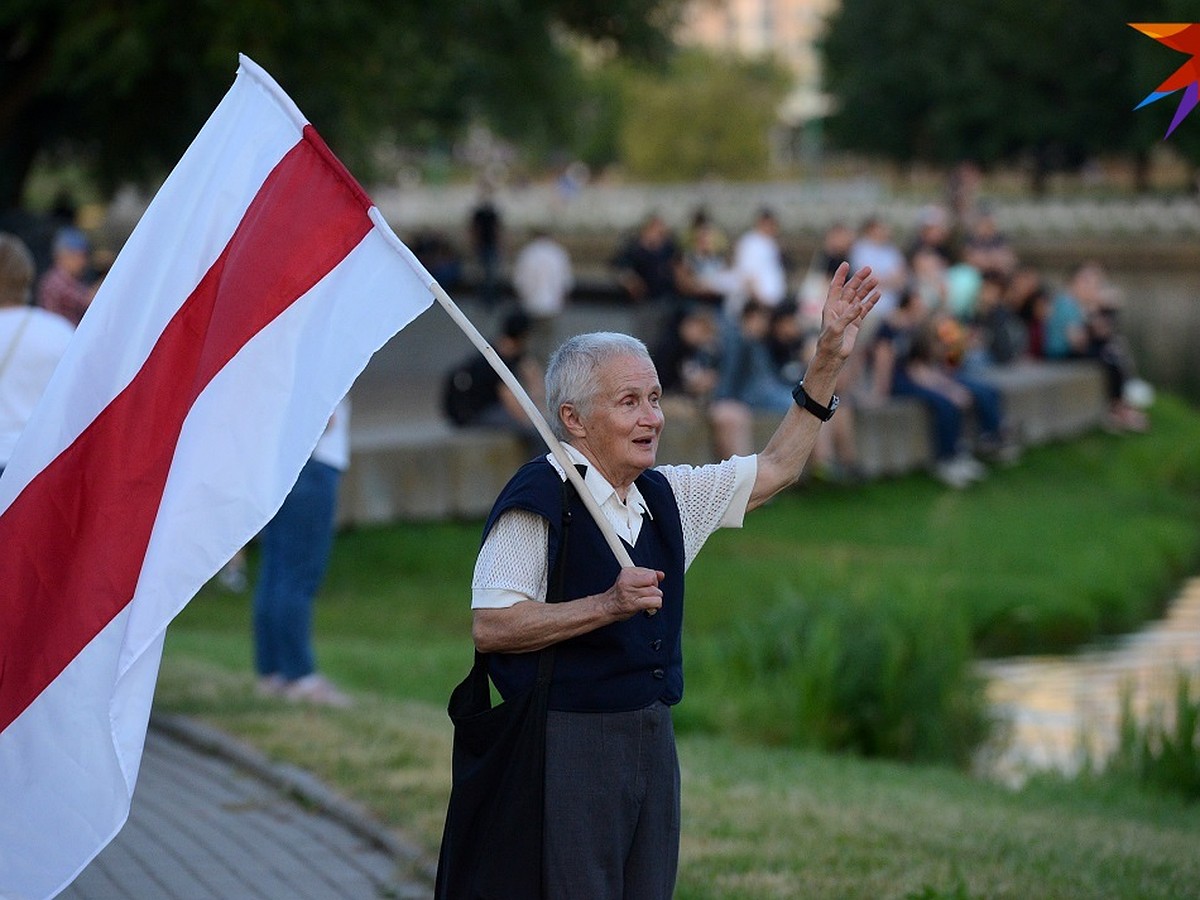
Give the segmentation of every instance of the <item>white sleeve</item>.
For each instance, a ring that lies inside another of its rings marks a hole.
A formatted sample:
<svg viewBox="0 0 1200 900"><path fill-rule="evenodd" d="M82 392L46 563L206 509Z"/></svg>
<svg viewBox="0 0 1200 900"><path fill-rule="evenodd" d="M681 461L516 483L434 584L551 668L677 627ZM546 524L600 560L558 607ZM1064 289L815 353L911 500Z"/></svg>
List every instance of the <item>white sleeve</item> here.
<svg viewBox="0 0 1200 900"><path fill-rule="evenodd" d="M720 527L741 527L757 474L757 456L734 456L719 463L696 467L687 465L663 466L656 468L668 479L679 506L685 553L685 570L689 567L708 537Z"/></svg>
<svg viewBox="0 0 1200 900"><path fill-rule="evenodd" d="M472 583L472 608L506 608L523 600L546 601L548 580L547 563L549 524L543 517L523 509L510 509L502 514L492 527L477 557Z"/></svg>

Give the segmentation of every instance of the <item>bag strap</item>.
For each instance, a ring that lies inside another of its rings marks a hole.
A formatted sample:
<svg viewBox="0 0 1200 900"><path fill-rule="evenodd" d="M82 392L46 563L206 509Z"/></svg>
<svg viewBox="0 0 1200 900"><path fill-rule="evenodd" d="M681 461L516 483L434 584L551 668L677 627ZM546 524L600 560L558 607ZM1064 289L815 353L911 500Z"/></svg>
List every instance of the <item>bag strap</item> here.
<svg viewBox="0 0 1200 900"><path fill-rule="evenodd" d="M565 575L568 538L572 519L570 503L576 492L573 484L568 478L563 481L561 516L561 533L556 555L554 568L547 582L547 602L558 603L564 600ZM539 657L539 666L537 678L539 683L549 682L552 674L555 651L555 644L541 650Z"/></svg>
<svg viewBox="0 0 1200 900"><path fill-rule="evenodd" d="M564 600L566 550L572 517L570 506L571 500L576 494L575 487L569 479L564 479L562 489L561 526L561 536L556 556L554 568L548 580L548 591L547 602L560 602ZM586 467L577 467L584 471Z"/></svg>

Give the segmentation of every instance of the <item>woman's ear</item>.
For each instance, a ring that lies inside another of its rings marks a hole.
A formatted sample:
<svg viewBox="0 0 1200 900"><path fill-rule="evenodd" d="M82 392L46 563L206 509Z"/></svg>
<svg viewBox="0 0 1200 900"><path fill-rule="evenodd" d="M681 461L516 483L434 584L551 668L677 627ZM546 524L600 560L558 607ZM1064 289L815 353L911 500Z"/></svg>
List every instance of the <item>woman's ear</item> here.
<svg viewBox="0 0 1200 900"><path fill-rule="evenodd" d="M559 416L569 435L574 438L581 438L586 436L586 429L579 415L577 407L573 404L569 403L563 403L559 409Z"/></svg>

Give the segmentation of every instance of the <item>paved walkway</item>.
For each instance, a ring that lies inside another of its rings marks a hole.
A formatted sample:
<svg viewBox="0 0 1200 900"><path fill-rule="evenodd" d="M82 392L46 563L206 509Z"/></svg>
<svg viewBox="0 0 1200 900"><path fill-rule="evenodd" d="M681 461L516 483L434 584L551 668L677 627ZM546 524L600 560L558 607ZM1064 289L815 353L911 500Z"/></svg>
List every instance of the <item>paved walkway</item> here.
<svg viewBox="0 0 1200 900"><path fill-rule="evenodd" d="M296 770L271 765L252 751L192 722L174 719L151 726L128 822L117 837L59 897L69 900L348 900L430 897L430 885L408 874L413 853L347 802Z"/></svg>

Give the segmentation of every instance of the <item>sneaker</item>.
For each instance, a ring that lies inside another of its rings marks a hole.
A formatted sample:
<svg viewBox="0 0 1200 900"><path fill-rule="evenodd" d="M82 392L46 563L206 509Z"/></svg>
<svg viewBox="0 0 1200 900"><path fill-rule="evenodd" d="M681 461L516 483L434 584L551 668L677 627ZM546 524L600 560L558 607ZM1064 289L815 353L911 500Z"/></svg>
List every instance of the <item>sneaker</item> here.
<svg viewBox="0 0 1200 900"><path fill-rule="evenodd" d="M953 461L961 468L967 480L974 481L982 481L987 476L987 470L983 463L974 457L968 454L962 454Z"/></svg>
<svg viewBox="0 0 1200 900"><path fill-rule="evenodd" d="M937 462L934 467L933 474L940 482L949 487L960 490L971 484L973 480L957 458Z"/></svg>
<svg viewBox="0 0 1200 900"><path fill-rule="evenodd" d="M289 701L338 708L347 708L354 704L352 699L337 688L322 675L314 673L287 683L283 690L283 697Z"/></svg>
<svg viewBox="0 0 1200 900"><path fill-rule="evenodd" d="M218 585L227 590L234 593L245 593L248 587L248 581L245 569L245 563L239 557L234 557L219 570L216 577Z"/></svg>

